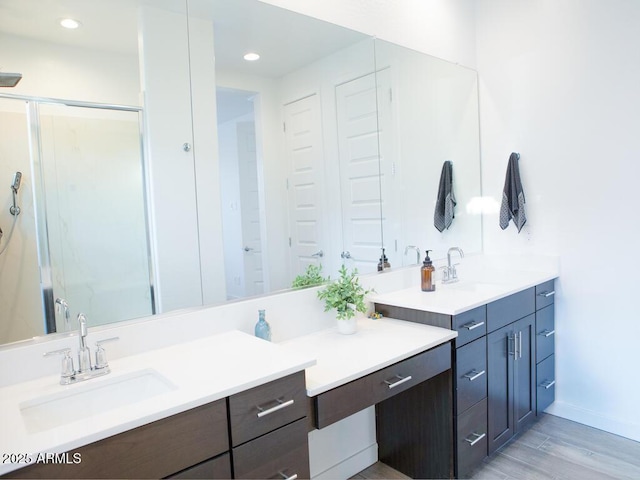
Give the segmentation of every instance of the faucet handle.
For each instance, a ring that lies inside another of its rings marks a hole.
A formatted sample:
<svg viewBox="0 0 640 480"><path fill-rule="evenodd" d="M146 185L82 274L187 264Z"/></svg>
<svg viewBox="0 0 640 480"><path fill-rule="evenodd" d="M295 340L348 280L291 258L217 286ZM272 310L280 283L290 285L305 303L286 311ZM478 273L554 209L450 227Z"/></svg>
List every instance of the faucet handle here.
<svg viewBox="0 0 640 480"><path fill-rule="evenodd" d="M108 363L106 355L106 352L102 346L103 343L111 342L112 341L119 340L119 337L113 337L101 340L96 342L95 363L95 368L98 369L108 368Z"/></svg>
<svg viewBox="0 0 640 480"><path fill-rule="evenodd" d="M61 383L67 383L63 381L72 377L76 374L74 367L72 358L70 354L72 349L68 348L65 348L57 350L48 352L43 354L44 357L48 356L57 355L65 355L62 361L61 372Z"/></svg>

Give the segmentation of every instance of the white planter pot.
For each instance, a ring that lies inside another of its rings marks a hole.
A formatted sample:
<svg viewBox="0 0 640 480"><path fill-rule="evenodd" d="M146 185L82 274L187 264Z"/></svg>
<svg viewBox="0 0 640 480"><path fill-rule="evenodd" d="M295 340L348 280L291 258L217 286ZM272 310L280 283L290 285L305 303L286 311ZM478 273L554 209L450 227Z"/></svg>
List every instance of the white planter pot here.
<svg viewBox="0 0 640 480"><path fill-rule="evenodd" d="M357 321L355 317L348 319L337 319L337 324L338 332L345 335L352 334L356 333L357 329Z"/></svg>

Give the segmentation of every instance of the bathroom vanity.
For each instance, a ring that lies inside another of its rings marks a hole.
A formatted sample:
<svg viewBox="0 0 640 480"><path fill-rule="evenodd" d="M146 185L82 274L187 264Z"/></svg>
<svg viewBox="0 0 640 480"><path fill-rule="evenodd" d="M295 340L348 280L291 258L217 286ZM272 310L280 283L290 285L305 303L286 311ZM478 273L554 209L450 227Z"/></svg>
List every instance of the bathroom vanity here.
<svg viewBox="0 0 640 480"><path fill-rule="evenodd" d="M286 342L282 346L297 353L308 352L316 358L317 364L307 369L307 394L311 400L311 414L314 428L323 429L366 408L375 406L378 459L413 478L449 478L453 475L452 398L451 353L453 340L458 334L452 330L386 318L375 320L365 318L358 320L358 332L354 335L339 335L334 327Z"/></svg>
<svg viewBox="0 0 640 480"><path fill-rule="evenodd" d="M237 331L233 331L191 342L130 357L112 362L113 373L102 378L68 386L56 385L56 379L50 377L2 389L2 430L12 432L11 438L2 437L1 451L22 456L22 463L1 465L7 478L266 478L275 475L309 477L307 423L308 402L306 394L304 369L315 362L311 357L287 352L276 345ZM58 402L73 408L77 398L88 411L103 396L112 401L104 402L104 411L85 416L82 407L74 408L76 419L59 424L47 418ZM114 391L126 389L131 401L122 401ZM167 388L158 385L149 378L160 378Z"/></svg>
<svg viewBox="0 0 640 480"><path fill-rule="evenodd" d="M453 384L453 409L456 477L465 478L489 455L535 420L536 416L553 402L555 385L554 366L554 303L553 276L530 272L508 281L497 283L470 282L438 286L439 290L430 295L415 288L376 297L375 308L384 315L419 323L449 328L458 332L452 352Z"/></svg>
<svg viewBox="0 0 640 480"><path fill-rule="evenodd" d="M462 281L453 285L439 285L435 293L421 292L418 286L372 297L377 309L387 316L379 320L360 318L356 335L339 335L335 326L276 344L234 330L110 361L112 374L77 384L61 386L59 376L47 376L0 388L0 423L11 436L0 435L0 452L22 456L22 462L0 463L0 474L10 478L227 478L306 477L322 473L310 471L308 433L316 429L329 433L334 424L364 409L375 407L375 440L379 460L414 478L464 477L488 455L531 422L554 400L554 274L524 273L496 283Z"/></svg>

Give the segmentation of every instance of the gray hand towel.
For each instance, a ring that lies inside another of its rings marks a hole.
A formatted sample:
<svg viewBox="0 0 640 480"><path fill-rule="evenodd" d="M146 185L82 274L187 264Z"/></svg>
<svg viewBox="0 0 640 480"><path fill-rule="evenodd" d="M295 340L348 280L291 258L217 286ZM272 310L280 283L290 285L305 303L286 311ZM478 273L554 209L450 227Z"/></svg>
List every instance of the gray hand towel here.
<svg viewBox="0 0 640 480"><path fill-rule="evenodd" d="M508 164L502 198L499 223L500 221L500 226L503 230L507 228L510 220L512 219L519 232L526 223L525 204L525 198L520 178L518 161L521 155L515 153L511 153Z"/></svg>
<svg viewBox="0 0 640 480"><path fill-rule="evenodd" d="M441 174L434 215L434 225L437 230L441 232L445 229L449 228L454 217L454 209L456 202L453 191L452 164L450 160L443 163Z"/></svg>

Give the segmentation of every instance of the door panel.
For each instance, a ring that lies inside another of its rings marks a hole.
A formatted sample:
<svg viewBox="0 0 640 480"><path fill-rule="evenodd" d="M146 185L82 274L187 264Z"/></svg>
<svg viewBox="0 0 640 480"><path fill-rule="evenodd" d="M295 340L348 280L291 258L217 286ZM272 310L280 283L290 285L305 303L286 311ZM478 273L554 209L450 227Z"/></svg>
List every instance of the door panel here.
<svg viewBox="0 0 640 480"><path fill-rule="evenodd" d="M288 197L289 201L289 223L292 272L293 276L303 273L309 264L322 264L322 257L317 253L323 250L325 244L323 223L324 197L324 158L322 146L322 134L321 113L318 95L315 94L284 106L286 155L289 167Z"/></svg>
<svg viewBox="0 0 640 480"><path fill-rule="evenodd" d="M514 412L517 431L530 421L534 420L535 414L535 367L536 363L535 358L535 315L530 315L514 323L514 330L517 337L518 344L517 349L517 357L514 363Z"/></svg>
<svg viewBox="0 0 640 480"><path fill-rule="evenodd" d="M513 343L512 339L513 333L512 325L509 325L493 332L487 336L488 398L488 420L489 454L491 454L507 441L515 432L513 421L513 407L510 401L513 397Z"/></svg>
<svg viewBox="0 0 640 480"><path fill-rule="evenodd" d="M376 271L382 245L381 215L380 174L378 138L377 101L376 79L373 73L340 85L336 86L336 103L340 167L343 237L343 250L351 255L348 266L358 268L360 273Z"/></svg>

